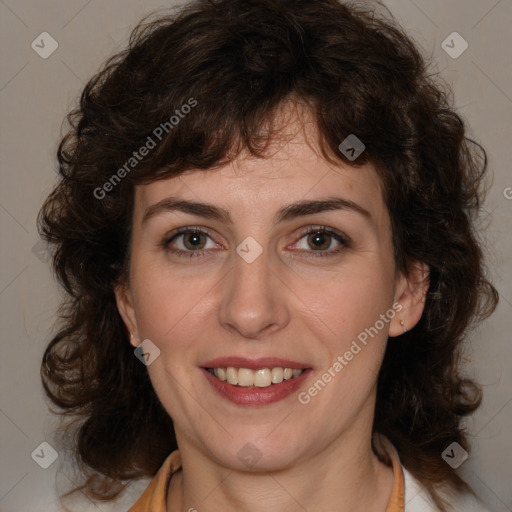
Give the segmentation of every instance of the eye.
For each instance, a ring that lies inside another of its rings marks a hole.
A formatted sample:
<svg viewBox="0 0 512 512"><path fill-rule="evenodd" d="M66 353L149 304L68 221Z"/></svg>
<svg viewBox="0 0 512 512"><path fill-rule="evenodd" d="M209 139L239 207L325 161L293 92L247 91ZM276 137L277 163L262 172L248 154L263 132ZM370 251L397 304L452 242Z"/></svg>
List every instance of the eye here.
<svg viewBox="0 0 512 512"><path fill-rule="evenodd" d="M215 243L211 238L208 231L197 227L187 226L177 230L165 238L162 244L165 249L179 256L188 257L198 257L204 255L203 251L212 249L219 248L219 244Z"/></svg>
<svg viewBox="0 0 512 512"><path fill-rule="evenodd" d="M323 226L313 228L309 228L305 231L301 233L299 240L296 245L300 251L318 254L309 254L308 257L323 257L336 255L346 248L350 246L350 241L348 237ZM336 248L332 250L334 245Z"/></svg>
<svg viewBox="0 0 512 512"><path fill-rule="evenodd" d="M180 228L169 235L162 241L162 245L165 250L179 257L189 258L205 256L206 252L212 249L218 249L222 247L212 239L208 231L203 228L191 226ZM296 248L307 257L325 257L337 255L346 248L350 246L350 239L345 235L323 226L313 227L302 231L298 240L295 244Z"/></svg>

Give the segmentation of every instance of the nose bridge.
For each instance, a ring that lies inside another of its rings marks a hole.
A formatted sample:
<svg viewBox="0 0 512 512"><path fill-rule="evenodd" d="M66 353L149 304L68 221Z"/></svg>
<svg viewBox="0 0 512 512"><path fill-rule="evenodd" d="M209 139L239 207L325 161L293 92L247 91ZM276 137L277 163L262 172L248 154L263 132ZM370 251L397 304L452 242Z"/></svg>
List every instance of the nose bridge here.
<svg viewBox="0 0 512 512"><path fill-rule="evenodd" d="M247 249L247 245L244 241L244 245L240 244L235 260L232 281L233 288L232 292L239 294L246 295L248 300L253 297L258 298L261 294L262 297L268 295L267 299L270 298L269 289L272 285L270 281L271 272L270 265L270 260L268 251L263 251L258 255L253 256L253 259L247 259L239 253Z"/></svg>
<svg viewBox="0 0 512 512"><path fill-rule="evenodd" d="M255 244L253 240L246 239L238 246L237 251L234 255L234 267L225 282L222 304L219 310L219 321L228 329L237 331L246 338L257 338L263 330L267 331L272 325L274 329L284 326L288 319L286 305L282 299L282 286L271 268L271 259L267 249Z"/></svg>

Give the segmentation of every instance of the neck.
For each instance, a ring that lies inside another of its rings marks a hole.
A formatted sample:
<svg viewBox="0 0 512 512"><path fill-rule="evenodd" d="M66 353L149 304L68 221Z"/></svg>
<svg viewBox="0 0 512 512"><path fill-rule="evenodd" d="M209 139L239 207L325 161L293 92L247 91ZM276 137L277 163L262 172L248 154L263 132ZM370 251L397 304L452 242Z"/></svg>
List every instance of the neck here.
<svg viewBox="0 0 512 512"><path fill-rule="evenodd" d="M391 468L381 463L373 452L369 440L372 432L359 434L355 440L353 436L341 436L319 453L304 459L281 471L267 472L240 472L217 465L202 453L189 445L181 453L183 462L182 471L173 477L168 493L167 510L210 512L219 510L249 512L261 512L263 504L265 512L294 512L302 510L353 512L363 510L370 512L382 512L386 510L393 484L393 473Z"/></svg>

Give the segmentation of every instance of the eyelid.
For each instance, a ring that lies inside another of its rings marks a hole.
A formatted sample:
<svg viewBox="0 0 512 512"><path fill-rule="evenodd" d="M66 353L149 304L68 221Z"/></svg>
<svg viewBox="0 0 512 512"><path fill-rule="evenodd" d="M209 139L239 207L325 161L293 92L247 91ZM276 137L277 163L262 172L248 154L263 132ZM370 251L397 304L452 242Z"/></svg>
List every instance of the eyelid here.
<svg viewBox="0 0 512 512"><path fill-rule="evenodd" d="M349 245L351 242L350 238L344 233L333 228L323 225L314 225L312 226L308 226L302 229L299 233L299 239L303 237L304 235L316 232L323 232L331 235L335 235L341 239L345 245Z"/></svg>
<svg viewBox="0 0 512 512"><path fill-rule="evenodd" d="M180 235L184 234L197 232L206 235L211 239L218 245L222 245L213 239L213 235L214 231L206 227L190 225L191 226L185 226L178 228L167 234L164 237L162 244L165 247L172 241ZM188 252L193 252L192 250ZM200 252L199 250L195 252Z"/></svg>
<svg viewBox="0 0 512 512"><path fill-rule="evenodd" d="M306 250L298 249L297 252L303 253L309 258L319 258L339 255L344 250L352 247L352 240L344 233L324 225L318 225L316 226L309 226L302 229L299 234L296 241L291 245L295 245L299 243L301 239L308 235L314 234L319 232L328 235L339 243L339 247L334 249L326 250Z"/></svg>

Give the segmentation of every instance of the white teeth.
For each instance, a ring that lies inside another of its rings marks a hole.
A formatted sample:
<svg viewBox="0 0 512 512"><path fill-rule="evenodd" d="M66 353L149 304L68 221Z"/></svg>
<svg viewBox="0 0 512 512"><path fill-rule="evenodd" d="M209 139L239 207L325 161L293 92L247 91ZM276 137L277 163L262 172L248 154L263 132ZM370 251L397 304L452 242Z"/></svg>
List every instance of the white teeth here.
<svg viewBox="0 0 512 512"><path fill-rule="evenodd" d="M272 383L276 384L282 382L284 377L283 376L284 371L282 367L272 368Z"/></svg>
<svg viewBox="0 0 512 512"><path fill-rule="evenodd" d="M238 384L238 371L234 368L229 366L226 370L226 379L228 383L234 385Z"/></svg>
<svg viewBox="0 0 512 512"><path fill-rule="evenodd" d="M255 372L254 377L254 385L257 387L267 387L271 385L271 370L267 368L263 369L260 369Z"/></svg>
<svg viewBox="0 0 512 512"><path fill-rule="evenodd" d="M241 386L248 387L254 385L254 373L251 369L240 368L238 371L238 385Z"/></svg>
<svg viewBox="0 0 512 512"><path fill-rule="evenodd" d="M245 387L249 387L253 386L262 388L267 387L273 384L278 384L282 382L297 377L302 374L304 370L278 367L272 368L263 368L256 371L245 368L240 368L228 367L226 368L214 368L211 372L222 381L226 381L230 384Z"/></svg>

